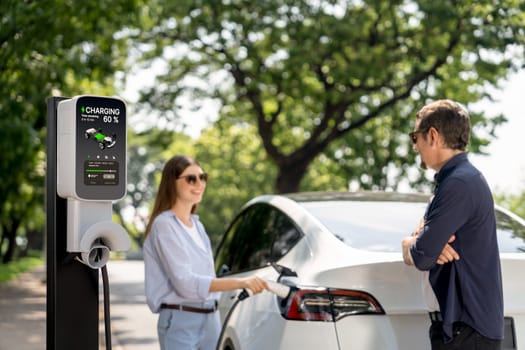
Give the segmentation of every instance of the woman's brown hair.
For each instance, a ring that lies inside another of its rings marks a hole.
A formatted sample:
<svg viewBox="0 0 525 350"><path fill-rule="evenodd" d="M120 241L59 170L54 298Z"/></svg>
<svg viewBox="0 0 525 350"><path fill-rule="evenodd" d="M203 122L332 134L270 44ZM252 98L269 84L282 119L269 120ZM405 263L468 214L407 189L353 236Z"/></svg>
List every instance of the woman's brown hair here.
<svg viewBox="0 0 525 350"><path fill-rule="evenodd" d="M176 185L176 181L186 168L191 165L200 165L195 159L185 155L176 155L167 161L163 169L161 179L152 211L145 232L145 236L149 235L153 221L158 215L164 211L171 209L175 202L177 197ZM197 204L192 207L192 214L196 211Z"/></svg>

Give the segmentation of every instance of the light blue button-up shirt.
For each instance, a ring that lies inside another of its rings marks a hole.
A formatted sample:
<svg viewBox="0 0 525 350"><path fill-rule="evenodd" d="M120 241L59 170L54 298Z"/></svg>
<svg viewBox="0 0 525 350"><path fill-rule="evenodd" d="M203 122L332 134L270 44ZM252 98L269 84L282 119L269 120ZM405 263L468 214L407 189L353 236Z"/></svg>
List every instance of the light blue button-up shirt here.
<svg viewBox="0 0 525 350"><path fill-rule="evenodd" d="M203 241L206 249L204 250L195 242L176 217L174 213L169 210L161 213L154 220L150 232L146 238L143 246L145 269L145 289L148 306L153 313L159 313L161 303L172 304L193 305L200 302L211 305L220 297L218 292L209 293L210 283L216 276L214 266L213 255L209 238L197 215L192 215L191 219Z"/></svg>

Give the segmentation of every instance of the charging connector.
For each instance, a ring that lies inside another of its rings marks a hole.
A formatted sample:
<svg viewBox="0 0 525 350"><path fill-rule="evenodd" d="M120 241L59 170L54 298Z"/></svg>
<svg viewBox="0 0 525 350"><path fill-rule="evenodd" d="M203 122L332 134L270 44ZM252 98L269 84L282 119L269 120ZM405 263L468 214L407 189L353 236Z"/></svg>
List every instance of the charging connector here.
<svg viewBox="0 0 525 350"><path fill-rule="evenodd" d="M291 289L290 287L281 283L273 281L267 280L266 281L268 285L268 290L279 297L283 299L285 299L289 296ZM244 289L239 293L238 298L239 300L243 300L253 295L253 292L249 289Z"/></svg>

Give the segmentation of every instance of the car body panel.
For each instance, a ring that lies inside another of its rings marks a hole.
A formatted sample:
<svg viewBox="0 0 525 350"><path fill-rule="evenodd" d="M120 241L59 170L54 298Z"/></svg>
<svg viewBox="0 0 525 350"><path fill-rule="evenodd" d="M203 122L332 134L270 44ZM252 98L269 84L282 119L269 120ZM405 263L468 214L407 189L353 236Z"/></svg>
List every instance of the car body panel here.
<svg viewBox="0 0 525 350"><path fill-rule="evenodd" d="M277 298L269 293L263 295L246 299L239 303L235 309L225 330L219 349L224 349L224 343L228 340L232 343L235 349L324 349L339 349L337 336L334 323L324 322L314 322L286 321L276 310L275 305L269 308L267 302L275 304ZM250 327L231 327L231 325L240 325L249 323ZM256 314L252 310L257 310Z"/></svg>
<svg viewBox="0 0 525 350"><path fill-rule="evenodd" d="M235 349L280 349L305 348L338 349L336 330L334 323L324 322L312 322L290 321L283 318L279 310L280 299L268 291L253 297L249 297L243 300L238 300L239 290L222 292L219 307L222 321L225 325L218 349L224 349L227 342ZM269 280L276 280L277 275L273 269L265 268L257 271L257 275ZM241 325L249 323L250 327L233 327L233 325Z"/></svg>
<svg viewBox="0 0 525 350"><path fill-rule="evenodd" d="M339 344L341 349L364 349L387 350L405 350L410 349L419 350L430 349L430 342L428 338L428 329L430 322L427 312L426 314L409 315L382 316L366 315L347 317L337 322ZM401 338L399 334L405 335Z"/></svg>
<svg viewBox="0 0 525 350"><path fill-rule="evenodd" d="M280 281L288 285L302 288L319 286L367 292L375 298L386 312L382 315L351 315L334 322L319 322L286 320L280 313L279 298L267 292L237 302L237 293L224 293L220 301L224 330L219 349L224 349L225 342L230 341L235 349L257 350L262 349L346 349L350 348L367 349L430 349L428 330L430 323L423 290L426 280L424 273L403 263L400 251L387 251L392 247L372 247L372 251L355 248L342 242L344 238L333 233L320 219L313 217L303 204L295 202L292 198L303 200L317 194L298 194L289 196L260 196L247 203L244 210L264 202L281 211L301 230L302 237L289 251L276 262L295 271L296 277L282 277ZM525 281L520 277L525 268L525 253L501 253L505 310L505 315L508 321L512 320L518 348L525 348ZM399 225L406 227L406 235L410 235L424 212L429 195L370 194L327 193L324 199L341 198L357 198L364 201L381 200L388 209L390 201L418 202L408 214L399 209L392 209L389 220L397 220L400 215L410 218L399 218ZM241 277L255 274L275 282L279 275L270 267L261 267L232 275ZM365 213L364 221L378 220L382 213ZM525 225L522 220L503 210L521 225ZM395 237L396 249L400 250L401 240ZM383 225L382 230L391 231L390 227ZM413 223L406 223L413 218ZM338 214L334 211L335 220ZM328 209L328 217L332 214Z"/></svg>

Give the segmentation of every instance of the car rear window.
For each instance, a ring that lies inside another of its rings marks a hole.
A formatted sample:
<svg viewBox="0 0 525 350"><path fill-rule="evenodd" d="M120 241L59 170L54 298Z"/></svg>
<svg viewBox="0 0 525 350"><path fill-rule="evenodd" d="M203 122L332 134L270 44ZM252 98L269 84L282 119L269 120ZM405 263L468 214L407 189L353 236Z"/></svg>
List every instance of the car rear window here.
<svg viewBox="0 0 525 350"><path fill-rule="evenodd" d="M304 207L335 235L346 244L354 248L371 251L386 252L401 252L401 241L405 236L410 235L419 223L419 218L423 217L427 204L423 202L356 201L319 201L315 202L302 202L298 203ZM500 252L525 252L525 226L510 216L500 211L496 211L498 238Z"/></svg>

